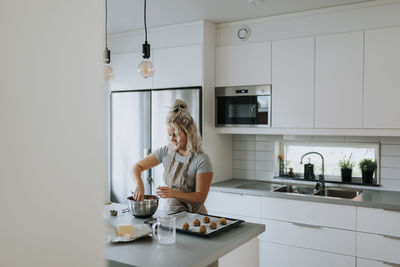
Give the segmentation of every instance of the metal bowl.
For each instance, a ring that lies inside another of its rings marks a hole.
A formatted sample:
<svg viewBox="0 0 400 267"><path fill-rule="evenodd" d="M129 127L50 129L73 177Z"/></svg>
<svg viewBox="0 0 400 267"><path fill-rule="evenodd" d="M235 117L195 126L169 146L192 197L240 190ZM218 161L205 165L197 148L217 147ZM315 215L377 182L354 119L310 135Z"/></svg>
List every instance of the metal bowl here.
<svg viewBox="0 0 400 267"><path fill-rule="evenodd" d="M158 207L159 200L157 196L151 195L145 195L143 201L135 201L132 196L128 197L128 204L129 210L132 215L136 217L142 218L151 217L156 211Z"/></svg>

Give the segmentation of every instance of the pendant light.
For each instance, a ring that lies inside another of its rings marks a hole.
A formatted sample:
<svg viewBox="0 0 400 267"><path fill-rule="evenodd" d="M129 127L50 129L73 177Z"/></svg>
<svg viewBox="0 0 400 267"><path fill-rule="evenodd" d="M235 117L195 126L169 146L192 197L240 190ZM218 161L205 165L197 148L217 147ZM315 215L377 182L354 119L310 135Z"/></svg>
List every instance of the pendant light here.
<svg viewBox="0 0 400 267"><path fill-rule="evenodd" d="M110 64L111 60L111 55L110 50L109 50L107 45L108 35L107 31L108 25L107 21L108 13L107 11L108 7L108 1L106 0L105 1L106 18L105 23L105 43L106 47L105 48L105 67L104 72L106 81L108 81L112 80L115 76L114 72Z"/></svg>
<svg viewBox="0 0 400 267"><path fill-rule="evenodd" d="M147 35L146 14L146 0L144 0L144 19L145 37L145 41L143 45L142 46L142 51L143 59L140 63L137 68L138 73L143 77L145 78L152 77L155 71L154 66L150 60L150 45L147 41Z"/></svg>

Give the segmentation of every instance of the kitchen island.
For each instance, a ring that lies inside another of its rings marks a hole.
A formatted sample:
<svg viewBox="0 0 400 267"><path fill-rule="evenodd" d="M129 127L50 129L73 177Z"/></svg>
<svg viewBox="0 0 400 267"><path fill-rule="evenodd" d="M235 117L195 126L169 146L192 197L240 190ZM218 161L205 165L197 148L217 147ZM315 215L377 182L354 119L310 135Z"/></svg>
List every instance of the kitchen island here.
<svg viewBox="0 0 400 267"><path fill-rule="evenodd" d="M176 237L176 243L169 245L161 245L154 239L150 236L127 243L116 243L107 245L105 253L105 257L110 267L127 266L191 266L195 267L199 266L218 266L218 260L223 256L227 257L245 247L254 244L258 245L257 236L265 231L265 225L245 222L235 227L211 237L205 238L183 234L177 232ZM120 212L128 206L114 203L105 207L106 211L113 209L118 211L118 216L106 216L107 222L115 226L119 224L142 224L146 219L141 219L133 217L129 212L124 213ZM240 253L241 261L247 257L255 258L253 254L257 254L258 259L258 249L248 248L244 248L252 253ZM153 217L164 215L163 211L159 210Z"/></svg>

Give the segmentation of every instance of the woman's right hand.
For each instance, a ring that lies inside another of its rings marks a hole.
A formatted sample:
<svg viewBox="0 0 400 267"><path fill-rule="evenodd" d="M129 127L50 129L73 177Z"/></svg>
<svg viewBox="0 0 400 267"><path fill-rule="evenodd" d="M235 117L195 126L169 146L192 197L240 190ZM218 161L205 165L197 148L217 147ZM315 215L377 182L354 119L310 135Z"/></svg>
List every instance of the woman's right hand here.
<svg viewBox="0 0 400 267"><path fill-rule="evenodd" d="M133 195L133 199L136 201L143 201L144 199L144 185L142 181L138 182L134 193Z"/></svg>

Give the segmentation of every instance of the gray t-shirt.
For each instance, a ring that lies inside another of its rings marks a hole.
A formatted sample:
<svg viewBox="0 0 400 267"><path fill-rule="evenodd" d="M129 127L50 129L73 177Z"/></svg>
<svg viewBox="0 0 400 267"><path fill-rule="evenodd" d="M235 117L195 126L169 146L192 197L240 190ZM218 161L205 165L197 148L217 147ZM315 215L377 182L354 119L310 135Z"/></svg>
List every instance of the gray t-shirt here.
<svg viewBox="0 0 400 267"><path fill-rule="evenodd" d="M187 171L188 186L191 188L195 188L195 178L197 174L213 172L213 168L210 160L207 154L203 153L199 153L194 155L190 161ZM168 146L164 146L154 151L157 161L163 164L165 170L167 164L170 162L170 156L168 153ZM183 156L176 152L175 160L184 164L189 156Z"/></svg>

